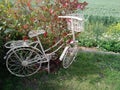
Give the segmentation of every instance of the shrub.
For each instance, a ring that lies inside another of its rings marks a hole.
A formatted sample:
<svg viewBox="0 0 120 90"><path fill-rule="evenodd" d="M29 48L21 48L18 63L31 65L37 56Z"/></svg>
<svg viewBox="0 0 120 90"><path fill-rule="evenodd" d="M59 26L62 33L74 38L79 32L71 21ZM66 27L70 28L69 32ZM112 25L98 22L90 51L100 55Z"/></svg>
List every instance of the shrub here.
<svg viewBox="0 0 120 90"><path fill-rule="evenodd" d="M8 0L4 0L0 2L0 29L1 29L0 33L1 35L2 33L0 46L3 46L0 48L1 50L2 49L5 42L12 40L16 40L21 39L28 34L29 31L32 30L44 29L46 32L41 39L43 43L43 46L45 46L49 47L58 41L61 37L65 36L65 35L70 32L67 29L66 20L64 19L59 19L58 16L60 15L64 15L69 13L73 13L77 11L78 10L83 10L87 4L86 2L80 3L82 2L78 2L78 0L54 0L54 2L50 0L16 0L15 2L11 2ZM1 51L1 53L6 51L2 50Z"/></svg>
<svg viewBox="0 0 120 90"><path fill-rule="evenodd" d="M86 33L87 32L82 32L80 36L79 37L79 44L80 46L91 47L96 47L97 45L96 39L93 34L92 32Z"/></svg>
<svg viewBox="0 0 120 90"><path fill-rule="evenodd" d="M85 31L84 32L80 34L79 39L79 44L83 46L90 47L95 47L99 46L99 38L101 37L102 33L104 33L106 31L106 27L103 23L96 19L97 20L93 22L92 20L91 22L91 16L85 24Z"/></svg>
<svg viewBox="0 0 120 90"><path fill-rule="evenodd" d="M83 10L84 8L87 4L86 2L82 3L78 2L78 0L74 0L72 1L68 0L62 1L64 0L56 0L53 2L49 0L36 0L38 1L30 0L17 0L15 4L14 2L14 6L9 7L11 6L7 5L8 6L9 6L5 11L6 11L3 15L5 14L6 16L1 18L7 18L4 20L6 24L6 32L9 32L9 39L11 39L12 35L14 36L17 35L19 36L19 33L23 34L20 36L26 35L27 35L30 30L33 30L42 29L46 30L46 34L44 35L46 39L46 41L45 42L50 40L51 41L55 41L50 39L56 39L60 38L67 33L68 33L66 26L66 22L63 18L62 20L57 17L60 15L64 15L72 12L73 13L77 10ZM16 34L14 35L13 34L10 34L10 32L13 32ZM49 41L48 44L50 43ZM48 38L47 36L48 34Z"/></svg>
<svg viewBox="0 0 120 90"><path fill-rule="evenodd" d="M119 23L112 25L108 27L107 31L104 33L103 34L100 39L101 43L100 42L100 47L104 48L109 51L120 52L120 23Z"/></svg>
<svg viewBox="0 0 120 90"><path fill-rule="evenodd" d="M106 17L102 16L104 17L96 16L90 16L88 20L85 25L85 32L81 33L81 35L79 37L79 43L81 46L92 47L99 47L103 49L105 49L109 51L120 52L120 33L119 35L120 31L120 23L117 23L120 21L113 17Z"/></svg>

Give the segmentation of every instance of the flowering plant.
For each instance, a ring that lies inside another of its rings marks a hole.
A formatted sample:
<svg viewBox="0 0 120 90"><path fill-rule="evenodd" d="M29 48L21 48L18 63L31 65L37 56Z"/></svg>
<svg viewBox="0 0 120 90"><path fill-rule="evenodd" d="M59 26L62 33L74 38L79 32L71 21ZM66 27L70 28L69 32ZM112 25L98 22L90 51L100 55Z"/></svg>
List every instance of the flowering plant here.
<svg viewBox="0 0 120 90"><path fill-rule="evenodd" d="M77 0L16 0L16 2L9 4L7 9L6 10L6 21L5 19L6 25L7 25L6 30L11 30L18 34L16 34L13 36L20 34L21 32L22 36L23 36L27 35L30 30L43 29L47 32L43 35L42 41L45 47L47 45L49 47L53 45L55 43L62 37L66 35L70 32L67 30L67 26L66 21L65 19L59 19L58 16L61 15L65 15L67 14L76 12L78 10L84 10L84 9L87 4L87 2L84 2L82 3ZM12 33L8 33L7 38L8 36L10 40L13 35L10 34ZM9 29L7 29L8 27Z"/></svg>

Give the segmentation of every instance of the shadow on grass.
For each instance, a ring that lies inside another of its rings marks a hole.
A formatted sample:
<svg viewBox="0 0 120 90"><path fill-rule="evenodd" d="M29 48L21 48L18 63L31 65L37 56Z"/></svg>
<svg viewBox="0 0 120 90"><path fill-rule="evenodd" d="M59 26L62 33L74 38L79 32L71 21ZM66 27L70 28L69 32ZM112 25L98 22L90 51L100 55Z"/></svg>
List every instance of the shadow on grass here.
<svg viewBox="0 0 120 90"><path fill-rule="evenodd" d="M72 90L76 89L77 90L81 90L76 88L80 83L80 82L84 82L89 81L89 83L94 84L100 81L106 77L106 72L107 68L111 73L112 70L116 70L119 71L120 69L120 55L116 55L100 53L98 52L88 52L80 51L77 57L76 58L75 62L67 69L60 68L59 70L53 73L49 73L49 74L46 72L45 71L39 72L36 74L32 76L25 78L19 78L14 76L10 74L6 71L5 73L3 72L1 77L0 79L2 79L2 83L3 87L0 90L4 89L2 90L66 90ZM73 84L75 88L72 87ZM75 82L75 81L79 81L79 82ZM2 78L3 77L5 78Z"/></svg>

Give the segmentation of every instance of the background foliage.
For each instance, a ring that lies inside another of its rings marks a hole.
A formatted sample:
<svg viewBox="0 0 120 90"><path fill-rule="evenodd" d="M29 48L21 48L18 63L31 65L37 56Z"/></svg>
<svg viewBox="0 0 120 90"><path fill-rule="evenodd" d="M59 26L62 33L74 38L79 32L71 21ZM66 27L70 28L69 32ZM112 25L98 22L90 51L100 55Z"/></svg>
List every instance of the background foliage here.
<svg viewBox="0 0 120 90"><path fill-rule="evenodd" d="M88 20L88 22L86 22L85 27L85 32L82 33L79 37L79 41L81 46L91 47L95 47L100 48L103 50L111 51L116 52L120 52L119 49L120 51L119 42L119 34L120 36L119 24L120 20L115 17L103 16L104 17L96 16L90 16Z"/></svg>
<svg viewBox="0 0 120 90"><path fill-rule="evenodd" d="M22 39L27 35L30 30L42 29L46 30L46 32L43 36L42 41L44 45L49 47L50 46L57 42L61 37L65 36L65 35L70 32L66 29L66 22L63 18L62 20L57 18L58 15L64 15L71 12L74 12L83 10L84 8L87 4L86 2L80 3L75 0L72 1L72 3L68 0L64 1L60 0L57 0L54 2L48 0L44 0L44 6L41 2L41 0L35 0L37 1L29 0L18 0L14 2L13 1L9 2L9 0L4 0L0 2L0 35L1 33L0 40L0 56L2 57L0 61L3 62L3 56L5 56L5 52L8 51L4 48L4 44L8 41L13 40L17 40ZM85 23L85 31L80 34L79 39L79 45L87 47L95 47L110 51L119 52L120 48L119 37L119 25L120 19L116 17L116 15L113 16L112 14L111 16L105 15L103 16L95 14L97 12L92 11L93 7L89 8L90 7L88 4L88 7L84 12L84 14L89 16L88 20ZM91 6L92 0L90 3L89 0L87 1L89 2ZM99 7L98 3L95 4ZM89 12L94 12L92 13L87 13ZM97 9L95 6L94 9ZM111 9L110 7L109 5L109 9ZM76 6L77 4L77 8Z"/></svg>

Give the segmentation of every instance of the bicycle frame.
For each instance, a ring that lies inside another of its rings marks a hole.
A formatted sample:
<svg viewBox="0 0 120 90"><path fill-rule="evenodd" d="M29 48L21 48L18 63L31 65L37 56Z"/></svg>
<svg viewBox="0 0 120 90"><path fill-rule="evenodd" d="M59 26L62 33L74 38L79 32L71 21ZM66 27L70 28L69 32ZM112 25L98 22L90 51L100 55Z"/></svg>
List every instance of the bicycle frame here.
<svg viewBox="0 0 120 90"><path fill-rule="evenodd" d="M45 50L44 49L38 36L37 37L38 42L44 55L46 54L46 52L50 50L56 46L65 38L69 35L72 35L72 41L73 39L72 43L75 43L76 41L75 34L74 27L73 23L71 25L71 27L72 33L71 33L67 35L65 35L67 36L59 40L56 44L49 48ZM58 16L58 18L66 18L71 19L71 22L73 22L73 20L76 19L76 20L83 21L83 18L79 18L74 16L67 15L69 16ZM49 54L51 54L56 52L61 48L63 47L63 43L60 47L57 47L59 48L54 51Z"/></svg>
<svg viewBox="0 0 120 90"><path fill-rule="evenodd" d="M68 34L63 38L62 37L59 41L49 48L45 50L44 49L40 40L39 36L40 34L44 34L46 32L43 30L38 31L40 32L34 32L36 31L32 32L30 30L30 33L28 34L30 38L35 37L37 38L37 41L33 42L29 42L28 40L29 43L26 42L28 41L22 41L20 42L24 44L22 45L19 46L19 45L15 47L13 45L13 48L12 48L8 51L6 57L11 51L15 51L13 50L20 47L32 47L33 48L40 52L41 53L42 51L42 53L45 57L47 60L48 62L50 60L49 56L54 55L54 53L55 53L59 50L64 46L64 43L55 50L53 52L47 53L49 51L53 48L57 46L63 39L70 35L72 36L72 42L70 43L75 43L76 41L74 27L73 22L71 25L71 28L72 32ZM70 15L66 16L58 16L58 18L66 18L71 19L71 20L72 23L75 18L76 19L81 21L84 19L73 16L68 16ZM60 60L62 60L62 58L64 55L65 50L64 50L60 57ZM41 51L38 47L37 49L37 45L39 45L41 49ZM4 45L8 48L9 48L6 44ZM35 46L33 47L32 44L35 44ZM9 45L9 42L8 43Z"/></svg>
<svg viewBox="0 0 120 90"><path fill-rule="evenodd" d="M12 41L6 43L5 46L6 48L10 48L10 49L7 53L5 57L7 60L6 59L7 64L6 65L9 71L13 74L17 76L25 77L24 72L20 72L21 68L21 67L26 68L27 66L28 71L26 73L27 75L25 76L29 76L35 73L41 68L41 64L44 63L46 64L47 62L47 68L49 73L50 71L50 61L57 51L58 51L64 46L65 46L64 49L59 57L59 60L62 61L63 61L63 66L64 68L68 68L71 64L75 57L77 53L75 53L77 49L76 47L77 47L76 41L75 32L81 32L81 31L77 29L80 29L81 24L79 25L80 21L81 23L83 19L75 16L71 16L70 15L66 16L60 16L57 18L67 18L71 20L70 25L69 24L71 32L70 33L63 37L58 41L54 45L47 49L44 49L44 48L39 37L39 35L44 34L45 32L45 30L34 30L30 31L28 35L30 38L35 37L37 38L37 41L24 40ZM17 71L15 70L12 71L11 67L8 65L11 65L11 59L14 65L16 65L15 68L16 66L17 68L16 61L21 66L16 69L19 69L19 73L16 74ZM65 40L63 39L69 37L67 36L72 36L72 41L68 43L67 42L61 43L61 42ZM33 72L29 72L29 65L33 65L35 66L30 68L33 68L32 71ZM51 50L56 47L57 46L59 47L53 51ZM36 66L35 63L40 65L38 66L36 70ZM59 46L57 45L62 44ZM17 55L21 54L20 55L20 56ZM71 58L66 58L69 57ZM16 58L17 56L17 60ZM52 52L49 52L50 51ZM74 53L76 54L73 54Z"/></svg>

